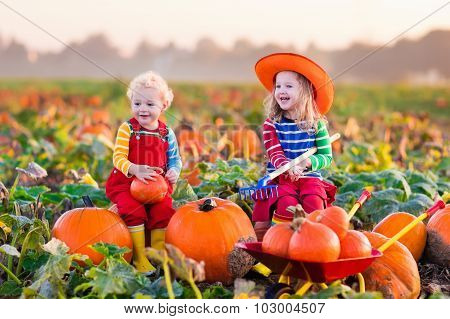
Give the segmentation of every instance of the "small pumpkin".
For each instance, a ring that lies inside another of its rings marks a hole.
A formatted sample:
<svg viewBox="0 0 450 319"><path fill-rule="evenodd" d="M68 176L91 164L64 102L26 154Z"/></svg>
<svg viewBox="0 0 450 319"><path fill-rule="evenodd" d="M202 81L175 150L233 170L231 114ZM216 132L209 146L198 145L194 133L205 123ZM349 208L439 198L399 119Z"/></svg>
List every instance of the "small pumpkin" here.
<svg viewBox="0 0 450 319"><path fill-rule="evenodd" d="M338 236L328 227L322 224L313 222L303 218L298 218L292 222L295 229L296 229L289 242L288 254L289 258L300 261L319 262L330 262L338 259L340 252L340 245Z"/></svg>
<svg viewBox="0 0 450 319"><path fill-rule="evenodd" d="M384 251L382 256L375 259L372 263L362 274L365 280L366 290L371 291L379 291L383 294L384 298L395 299L414 299L418 297L420 293L420 279L417 264L409 250L405 246L399 242L394 242L394 244ZM378 249L384 243L390 239L385 236L374 232L363 232L370 242L371 246Z"/></svg>
<svg viewBox="0 0 450 319"><path fill-rule="evenodd" d="M130 192L133 198L142 203L147 204L153 204L162 201L165 197L168 191L168 186L166 180L160 174L154 177L156 181L147 180L148 184L146 184L140 180L136 178L132 181L130 188Z"/></svg>
<svg viewBox="0 0 450 319"><path fill-rule="evenodd" d="M417 218L417 217L411 214L404 212L397 212L387 216L381 221L377 224L373 230L375 232L383 235L389 238L393 237L395 235L402 229L411 222ZM426 244L427 234L426 228L423 222L419 222L416 226L398 240L407 247L412 254L415 260L418 261L421 257L424 250Z"/></svg>
<svg viewBox="0 0 450 319"><path fill-rule="evenodd" d="M322 210L311 212L306 218L311 221L322 224L330 228L336 233L341 241L346 235L349 227L349 220L348 215L346 211L340 207L336 206L331 206Z"/></svg>
<svg viewBox="0 0 450 319"><path fill-rule="evenodd" d="M425 253L427 260L440 265L449 267L450 263L450 205L446 205L443 209L435 213L429 220L426 227L428 235L426 246Z"/></svg>
<svg viewBox="0 0 450 319"><path fill-rule="evenodd" d="M227 137L231 142L234 148L234 156L239 157L243 157L247 159L254 159L261 155L262 151L262 145L260 139L255 131L245 128L241 128L227 132Z"/></svg>
<svg viewBox="0 0 450 319"><path fill-rule="evenodd" d="M106 137L107 139L112 140L113 136L111 129L108 124L102 123L95 123L97 124L92 124L83 126L79 132L77 137L80 139L86 134L89 134L97 136L102 135Z"/></svg>
<svg viewBox="0 0 450 319"><path fill-rule="evenodd" d="M349 230L346 236L340 241L340 245L341 249L340 252L339 259L366 257L371 256L372 248L370 243L366 236L362 233L358 231L354 230Z"/></svg>
<svg viewBox="0 0 450 319"><path fill-rule="evenodd" d="M114 244L120 247L128 247L131 251L123 256L129 263L131 260L133 246L131 236L126 225L118 214L108 210L94 207L85 207L83 208L77 208L66 212L57 220L52 230L52 236L66 243L71 254L78 253L89 256L93 263L97 265L103 260L104 256L90 248L89 246L99 242ZM91 201L85 199L86 202L92 205Z"/></svg>
<svg viewBox="0 0 450 319"><path fill-rule="evenodd" d="M190 202L179 208L168 223L166 234L166 242L179 248L186 256L195 260L205 262L205 277L207 282L215 282L220 281L226 284L231 284L235 278L242 277L251 269L255 260L251 256L235 245L238 241L249 242L256 241L256 236L250 220L242 209L237 205L230 201L214 197Z"/></svg>
<svg viewBox="0 0 450 319"><path fill-rule="evenodd" d="M265 234L263 238L262 245L262 251L278 256L284 257L288 258L288 253L289 245L291 238L294 233L294 229L290 223L279 223L270 228Z"/></svg>

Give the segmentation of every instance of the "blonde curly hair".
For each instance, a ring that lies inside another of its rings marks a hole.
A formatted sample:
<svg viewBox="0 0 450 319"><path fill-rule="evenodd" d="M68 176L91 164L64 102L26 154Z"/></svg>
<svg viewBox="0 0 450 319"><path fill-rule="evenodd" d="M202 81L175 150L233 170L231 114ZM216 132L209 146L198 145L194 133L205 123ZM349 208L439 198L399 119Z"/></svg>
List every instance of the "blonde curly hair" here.
<svg viewBox="0 0 450 319"><path fill-rule="evenodd" d="M167 83L160 75L155 72L151 71L146 72L141 74L135 77L130 83L127 92L127 96L131 102L133 95L136 89L144 87L147 88L155 88L160 92L162 96L162 100L164 107L168 108L171 104L174 96L172 91L169 87Z"/></svg>
<svg viewBox="0 0 450 319"><path fill-rule="evenodd" d="M300 129L308 130L311 129L317 131L318 127L318 121L322 120L326 123L326 117L319 113L314 97L314 90L310 81L305 76L293 71L292 72L296 73L298 82L300 87L299 103L296 107L296 117L295 121ZM284 112L276 101L275 95L275 84L274 88L270 95L267 96L264 101L265 110L268 117L276 121L280 121Z"/></svg>

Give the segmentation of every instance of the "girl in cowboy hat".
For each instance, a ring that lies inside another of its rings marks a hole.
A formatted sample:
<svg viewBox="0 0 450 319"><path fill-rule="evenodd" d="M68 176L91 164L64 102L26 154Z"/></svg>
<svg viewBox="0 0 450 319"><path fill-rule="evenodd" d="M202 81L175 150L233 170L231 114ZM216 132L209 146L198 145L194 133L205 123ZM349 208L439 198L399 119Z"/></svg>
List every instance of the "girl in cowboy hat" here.
<svg viewBox="0 0 450 319"><path fill-rule="evenodd" d="M174 132L161 121L160 116L170 105L173 99L173 93L163 78L154 72L150 71L138 76L131 81L127 93L131 106L132 118L121 124L118 130L113 157L114 167L106 183L106 196L117 205L119 214L129 228L133 243L133 263L137 270L143 273L149 273L155 270L145 255L145 229L150 231L152 248L164 249L165 229L170 219L175 212L172 203L171 193L180 173L182 165L176 138ZM168 193L162 201L154 204L142 204L131 196L130 187L134 177L147 183L146 180L153 180L158 173L163 174L168 185Z"/></svg>
<svg viewBox="0 0 450 319"><path fill-rule="evenodd" d="M263 140L268 159L267 168L268 174L316 145L318 151L306 160L283 175L277 178L279 197L264 200L260 200L255 203L253 218L257 234L260 240L272 223L286 222L293 219L293 214L285 208L301 204L307 213L324 208L333 202L336 189L333 185L323 181L319 170L329 167L332 161L332 151L324 115L330 109L333 99L334 88L331 80L325 71L317 64L304 56L288 53L276 53L262 58L255 65L256 74L263 85L271 94L264 101L268 116L263 125Z"/></svg>

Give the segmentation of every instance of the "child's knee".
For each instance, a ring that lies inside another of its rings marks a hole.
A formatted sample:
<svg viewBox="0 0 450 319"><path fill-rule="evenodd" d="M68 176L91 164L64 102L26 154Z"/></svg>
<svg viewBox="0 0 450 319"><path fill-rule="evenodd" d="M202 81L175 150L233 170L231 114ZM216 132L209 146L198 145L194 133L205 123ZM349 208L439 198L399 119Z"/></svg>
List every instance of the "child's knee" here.
<svg viewBox="0 0 450 319"><path fill-rule="evenodd" d="M138 202L132 198L120 198L117 202L117 208L120 216L123 220L127 226L134 226L144 224L147 220L147 215L145 207L142 203Z"/></svg>
<svg viewBox="0 0 450 319"><path fill-rule="evenodd" d="M297 198L293 196L283 196L277 201L276 210L273 217L273 221L276 222L280 222L291 221L293 218L293 213L290 212L286 209L290 206L294 206L298 204L299 202Z"/></svg>
<svg viewBox="0 0 450 319"><path fill-rule="evenodd" d="M175 211L172 204L172 200L169 196L162 201L158 203L154 204L149 207L148 214L148 220L146 224L146 229L151 229L166 228L172 216L174 215Z"/></svg>
<svg viewBox="0 0 450 319"><path fill-rule="evenodd" d="M321 196L313 194L309 195L306 195L302 196L301 200L301 204L306 213L310 213L316 210L321 210L325 208L326 207L325 202L325 201Z"/></svg>

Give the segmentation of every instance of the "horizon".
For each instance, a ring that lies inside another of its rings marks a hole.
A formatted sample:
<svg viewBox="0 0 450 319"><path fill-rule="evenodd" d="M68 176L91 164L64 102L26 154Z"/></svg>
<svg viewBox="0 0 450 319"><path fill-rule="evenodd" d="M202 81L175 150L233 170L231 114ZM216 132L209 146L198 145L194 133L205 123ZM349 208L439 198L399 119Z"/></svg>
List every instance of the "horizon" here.
<svg viewBox="0 0 450 319"><path fill-rule="evenodd" d="M374 46L384 44L441 6L446 6L413 28L399 39L417 40L433 30L450 30L450 20L445 18L445 12L449 10L448 2L434 0L408 7L409 2L404 1L396 3L372 1L361 3L354 0L346 0L339 3L324 1L317 3L300 3L294 0L286 1L281 9L288 17L283 19L283 23L267 26L267 22L272 12L274 6L267 6L268 1L249 0L239 4L239 11L234 10L235 1L225 3L202 0L179 2L150 3L139 0L133 1L126 7L118 3L102 0L86 5L88 1L84 0L73 3L61 3L50 0L28 3L24 0L12 1L2 1L65 43L80 43L97 34L105 35L111 45L118 49L121 55L125 57L133 54L143 41L159 47L166 47L172 43L179 48L193 51L200 40L207 38L212 40L222 49L231 50L236 41L244 39L256 46L271 44L282 46L293 46L298 50L305 50L311 44L321 50L335 50L346 49L356 42ZM6 46L13 40L24 45L29 51L41 54L61 52L64 46L0 3L0 18L2 25L0 32L0 45ZM299 9L304 8L319 13L318 17L298 15L301 21L297 25L293 20L295 10L291 8ZM230 25L228 15L233 12L235 24ZM156 5L156 13L144 10ZM192 10L193 1L197 6L196 11ZM326 10L317 10L322 6L327 6ZM380 25L379 20L381 16L384 22ZM155 23L147 23L149 18ZM156 24L159 28L154 30Z"/></svg>

